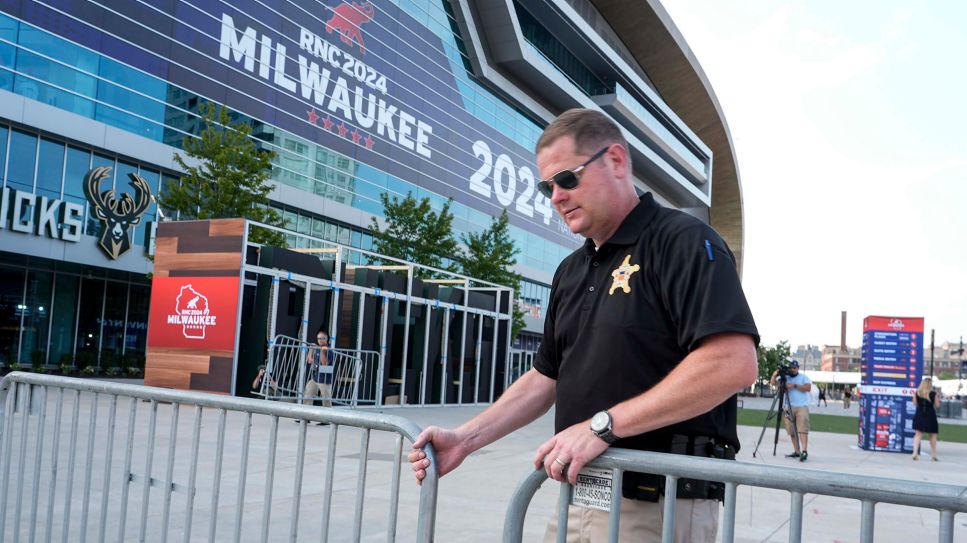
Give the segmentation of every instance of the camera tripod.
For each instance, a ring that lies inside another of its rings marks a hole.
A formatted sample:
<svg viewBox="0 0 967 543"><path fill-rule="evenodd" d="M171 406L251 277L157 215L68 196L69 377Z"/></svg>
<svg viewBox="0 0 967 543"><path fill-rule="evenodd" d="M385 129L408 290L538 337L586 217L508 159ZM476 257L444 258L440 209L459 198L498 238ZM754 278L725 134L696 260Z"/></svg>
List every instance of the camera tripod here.
<svg viewBox="0 0 967 543"><path fill-rule="evenodd" d="M785 398L787 394L786 385L787 381L785 377L780 377L778 381L778 391L765 418L758 440L751 456L756 457L763 438L771 420L775 418L775 432L774 439L773 456L776 455L779 433L781 414L789 419L792 425L793 435L798 437L795 419L785 403Z"/></svg>

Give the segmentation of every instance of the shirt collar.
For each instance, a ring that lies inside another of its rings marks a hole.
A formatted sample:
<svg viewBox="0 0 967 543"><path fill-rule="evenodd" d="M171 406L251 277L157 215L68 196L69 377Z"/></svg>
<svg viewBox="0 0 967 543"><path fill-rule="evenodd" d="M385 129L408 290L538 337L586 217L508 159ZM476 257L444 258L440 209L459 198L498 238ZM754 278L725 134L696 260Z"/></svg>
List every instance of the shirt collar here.
<svg viewBox="0 0 967 543"><path fill-rule="evenodd" d="M631 245L637 241L641 233L656 215L660 207L655 201L652 193L648 192L639 197L639 202L623 221L611 238L606 241L604 245ZM593 256L596 251L593 239L587 238L584 247L586 254Z"/></svg>

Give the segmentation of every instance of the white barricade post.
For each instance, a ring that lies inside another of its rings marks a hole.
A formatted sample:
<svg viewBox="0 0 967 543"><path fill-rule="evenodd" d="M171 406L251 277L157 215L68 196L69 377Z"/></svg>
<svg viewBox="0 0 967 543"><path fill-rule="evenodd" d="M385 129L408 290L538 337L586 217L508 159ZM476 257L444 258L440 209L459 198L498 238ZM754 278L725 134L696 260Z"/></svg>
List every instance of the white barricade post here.
<svg viewBox="0 0 967 543"><path fill-rule="evenodd" d="M894 504L936 510L939 519L938 542L953 543L955 514L967 512L967 486L932 483L804 469L791 470L787 468L736 461L620 449L610 449L587 465L587 469L611 472L611 496L621 496L621 480L625 471L663 475L665 479L666 497L673 496L677 479L694 479L724 483L724 512L722 516L722 543L732 543L735 539L737 488L741 485L789 491L790 515L788 541L796 543L802 541L803 521L803 499L805 494L828 496L856 500L861 503L861 516L857 521L860 542L874 542L874 511L877 504ZM532 498L547 477L542 468L525 475L512 497L505 518L503 537L504 543L518 543L522 540L525 514ZM572 486L563 482L558 503L558 536L566 533L568 505L572 503ZM611 500L609 523L609 540L617 543L620 521L619 499ZM664 518L674 518L675 500L666 498L664 505ZM664 542L673 542L674 532L670 524L666 524L662 534Z"/></svg>
<svg viewBox="0 0 967 543"><path fill-rule="evenodd" d="M421 429L402 417L341 409L321 409L304 405L55 376L13 372L0 381L0 541L255 541L398 540L428 542L433 540L437 486L436 469L431 469L422 486L400 485L405 440L412 442ZM360 367L350 364L346 374L335 363L334 379L360 380ZM339 398L358 399L359 389L349 383ZM280 420L295 420L299 425L280 424Z"/></svg>

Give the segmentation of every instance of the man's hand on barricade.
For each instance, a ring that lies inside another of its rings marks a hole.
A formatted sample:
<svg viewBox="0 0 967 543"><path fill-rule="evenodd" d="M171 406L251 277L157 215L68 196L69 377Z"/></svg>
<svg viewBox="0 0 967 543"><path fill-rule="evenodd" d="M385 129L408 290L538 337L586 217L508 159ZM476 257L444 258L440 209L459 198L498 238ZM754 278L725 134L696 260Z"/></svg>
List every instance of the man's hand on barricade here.
<svg viewBox="0 0 967 543"><path fill-rule="evenodd" d="M568 474L568 482L572 485L576 483L579 472L586 464L608 449L608 444L603 440L592 433L590 429L590 420L573 425L557 434L538 448L534 460L535 468L539 469L543 466L549 478L560 482L564 482L563 473L566 466Z"/></svg>
<svg viewBox="0 0 967 543"><path fill-rule="evenodd" d="M412 445L413 451L409 453L408 457L418 484L422 485L422 481L426 476L426 469L430 466L430 462L422 448L429 442L433 445L438 476L441 477L458 467L464 460L468 454L461 438L455 431L433 426L429 426L421 432Z"/></svg>

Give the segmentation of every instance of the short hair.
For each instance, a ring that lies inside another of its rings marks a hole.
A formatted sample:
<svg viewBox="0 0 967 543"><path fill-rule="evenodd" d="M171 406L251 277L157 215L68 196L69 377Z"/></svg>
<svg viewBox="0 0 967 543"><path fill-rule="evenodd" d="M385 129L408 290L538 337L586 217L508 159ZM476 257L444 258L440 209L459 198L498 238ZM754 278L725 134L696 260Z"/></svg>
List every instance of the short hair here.
<svg viewBox="0 0 967 543"><path fill-rule="evenodd" d="M575 149L578 153L589 154L596 152L601 144L610 143L619 143L628 151L628 145L618 125L612 120L600 111L590 109L576 108L565 111L548 125L538 140L535 149L536 154L562 137L569 136L573 138L575 145Z"/></svg>

